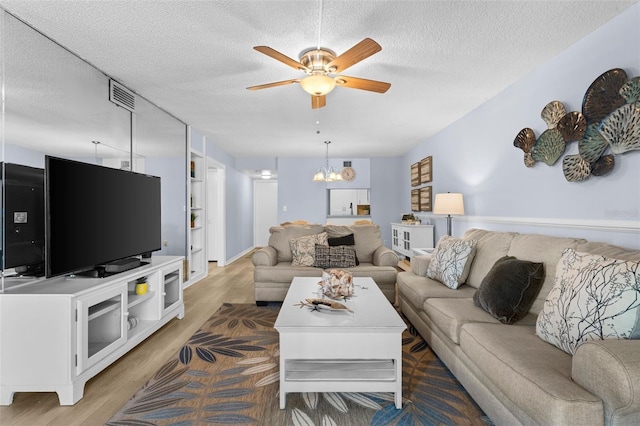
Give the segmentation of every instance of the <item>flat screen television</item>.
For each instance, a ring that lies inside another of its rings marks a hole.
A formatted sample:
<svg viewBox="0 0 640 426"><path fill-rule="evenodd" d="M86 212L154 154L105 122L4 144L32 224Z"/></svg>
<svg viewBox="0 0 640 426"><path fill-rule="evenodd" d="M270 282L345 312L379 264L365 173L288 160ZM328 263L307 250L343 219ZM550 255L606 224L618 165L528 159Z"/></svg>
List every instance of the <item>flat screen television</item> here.
<svg viewBox="0 0 640 426"><path fill-rule="evenodd" d="M18 275L44 275L45 249L44 181L44 169L16 164L0 162L1 178L3 186L2 199L4 212L3 231L4 241L0 253L2 257L0 268L4 271L13 268Z"/></svg>
<svg viewBox="0 0 640 426"><path fill-rule="evenodd" d="M116 261L150 253L161 248L161 183L158 177L50 156L45 156L45 227L46 235L45 264L47 277L98 269Z"/></svg>

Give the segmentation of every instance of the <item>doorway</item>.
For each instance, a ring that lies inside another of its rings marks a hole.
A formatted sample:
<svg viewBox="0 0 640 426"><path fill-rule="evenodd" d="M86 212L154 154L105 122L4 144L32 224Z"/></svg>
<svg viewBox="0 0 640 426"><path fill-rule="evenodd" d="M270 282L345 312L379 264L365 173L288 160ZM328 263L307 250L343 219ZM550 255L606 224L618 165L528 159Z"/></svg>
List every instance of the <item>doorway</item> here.
<svg viewBox="0 0 640 426"><path fill-rule="evenodd" d="M271 180L254 180L254 247L267 247L270 234L269 228L278 224L278 185L277 181Z"/></svg>
<svg viewBox="0 0 640 426"><path fill-rule="evenodd" d="M225 266L226 262L225 201L225 187L226 173L225 166L210 158L207 158L206 203L207 230L206 241L206 246L207 258L209 262L213 261L217 262L218 267Z"/></svg>

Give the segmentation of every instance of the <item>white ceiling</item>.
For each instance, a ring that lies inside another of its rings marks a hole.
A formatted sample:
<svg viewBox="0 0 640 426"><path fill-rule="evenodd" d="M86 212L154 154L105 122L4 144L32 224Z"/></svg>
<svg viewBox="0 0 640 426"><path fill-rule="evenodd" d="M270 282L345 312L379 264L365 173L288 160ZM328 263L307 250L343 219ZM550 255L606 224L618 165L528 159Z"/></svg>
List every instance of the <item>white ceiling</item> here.
<svg viewBox="0 0 640 426"><path fill-rule="evenodd" d="M220 147L235 157L289 157L324 156L324 140L331 140L331 157L400 156L492 97L638 1L321 1L134 1L0 0L0 5L13 14L186 123L210 137ZM248 86L301 77L302 73L251 49L257 45L267 45L297 60L301 51L319 44L341 54L367 36L381 44L382 51L353 66L344 74L392 83L388 93L381 94L339 87L327 95L327 107L312 111L310 97L297 84L256 91L245 90Z"/></svg>

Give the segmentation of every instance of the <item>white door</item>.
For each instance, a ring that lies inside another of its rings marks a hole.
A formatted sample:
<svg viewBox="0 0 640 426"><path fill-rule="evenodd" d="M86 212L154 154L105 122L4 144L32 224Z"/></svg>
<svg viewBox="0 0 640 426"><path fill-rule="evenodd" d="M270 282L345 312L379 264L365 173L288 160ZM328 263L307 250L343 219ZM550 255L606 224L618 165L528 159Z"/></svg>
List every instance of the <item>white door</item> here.
<svg viewBox="0 0 640 426"><path fill-rule="evenodd" d="M269 228L278 224L278 186L277 181L268 180L256 180L254 183L254 246L261 247L268 245L269 233Z"/></svg>
<svg viewBox="0 0 640 426"><path fill-rule="evenodd" d="M218 222L218 212L219 210L217 205L218 199L218 169L214 168L208 168L207 173L207 210L207 257L208 261L217 261L219 258L218 247L219 245L216 239L219 238L216 231L219 229Z"/></svg>

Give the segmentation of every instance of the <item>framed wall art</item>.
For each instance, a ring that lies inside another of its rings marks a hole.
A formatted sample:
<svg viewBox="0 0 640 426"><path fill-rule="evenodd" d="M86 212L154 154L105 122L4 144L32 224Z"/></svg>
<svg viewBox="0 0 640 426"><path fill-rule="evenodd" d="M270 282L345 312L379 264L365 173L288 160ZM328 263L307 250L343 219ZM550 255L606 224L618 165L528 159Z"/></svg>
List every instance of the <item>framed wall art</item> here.
<svg viewBox="0 0 640 426"><path fill-rule="evenodd" d="M427 212L432 212L432 186L426 186L419 189L419 203L420 211Z"/></svg>
<svg viewBox="0 0 640 426"><path fill-rule="evenodd" d="M420 162L418 162L411 165L411 186L414 187L420 185L421 181L420 168Z"/></svg>
<svg viewBox="0 0 640 426"><path fill-rule="evenodd" d="M420 211L420 190L418 189L415 189L411 190L411 211Z"/></svg>
<svg viewBox="0 0 640 426"><path fill-rule="evenodd" d="M423 184L428 183L432 181L432 156L429 156L422 159L419 164L420 164L419 168L420 174L420 183Z"/></svg>

